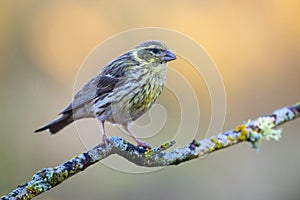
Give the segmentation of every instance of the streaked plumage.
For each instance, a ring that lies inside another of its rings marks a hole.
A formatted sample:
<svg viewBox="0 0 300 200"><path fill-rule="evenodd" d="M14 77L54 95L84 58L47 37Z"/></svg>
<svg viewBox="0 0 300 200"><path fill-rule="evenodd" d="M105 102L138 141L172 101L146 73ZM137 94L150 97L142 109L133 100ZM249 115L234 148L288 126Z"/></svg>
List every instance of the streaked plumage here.
<svg viewBox="0 0 300 200"><path fill-rule="evenodd" d="M177 58L168 48L165 44L159 41L151 40L142 43L136 47L120 56L108 64L101 70L99 74L94 77L81 88L74 97L73 102L62 111L60 117L46 125L35 131L37 132L49 129L52 134L57 132L75 120L84 118L95 117L101 122L104 142L108 142L104 128L104 122L107 121L111 123L120 125L134 138L138 145L149 147L149 145L140 141L129 131L128 126L131 122L137 119L151 108L151 107L161 93L165 82L167 62Z"/></svg>

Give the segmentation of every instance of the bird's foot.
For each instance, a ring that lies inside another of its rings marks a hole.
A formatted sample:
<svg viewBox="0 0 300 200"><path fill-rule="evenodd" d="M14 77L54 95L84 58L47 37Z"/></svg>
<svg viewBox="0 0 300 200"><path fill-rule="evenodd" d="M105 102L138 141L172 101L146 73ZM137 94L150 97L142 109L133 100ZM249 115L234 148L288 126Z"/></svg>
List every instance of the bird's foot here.
<svg viewBox="0 0 300 200"><path fill-rule="evenodd" d="M107 137L104 133L102 136L102 142L105 146L107 152L108 150L109 143L110 145L112 142L109 137Z"/></svg>
<svg viewBox="0 0 300 200"><path fill-rule="evenodd" d="M136 142L138 147L142 147L146 149L152 149L150 145L147 143L140 140L135 137L133 133L129 130L128 125L129 124L123 124L122 126L127 133L129 133L129 134Z"/></svg>

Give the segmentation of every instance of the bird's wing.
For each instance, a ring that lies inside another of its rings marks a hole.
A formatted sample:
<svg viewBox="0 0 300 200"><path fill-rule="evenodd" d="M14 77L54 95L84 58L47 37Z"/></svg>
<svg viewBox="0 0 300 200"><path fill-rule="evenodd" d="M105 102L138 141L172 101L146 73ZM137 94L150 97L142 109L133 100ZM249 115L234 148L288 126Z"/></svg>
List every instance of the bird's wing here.
<svg viewBox="0 0 300 200"><path fill-rule="evenodd" d="M110 75L103 75L99 74L99 75L93 78L88 82L78 91L74 97L74 99L70 105L63 110L60 114L68 113L69 112L96 98L112 91L117 83L118 82L120 81L120 78L117 78Z"/></svg>
<svg viewBox="0 0 300 200"><path fill-rule="evenodd" d="M103 69L98 75L93 78L82 87L76 94L72 103L67 107L59 114L67 113L100 96L102 96L112 91L115 87L117 83L121 84L122 81L126 80L125 73L127 68L131 66L140 64L133 58L132 58L131 54L127 53L119 57L110 63L105 67Z"/></svg>

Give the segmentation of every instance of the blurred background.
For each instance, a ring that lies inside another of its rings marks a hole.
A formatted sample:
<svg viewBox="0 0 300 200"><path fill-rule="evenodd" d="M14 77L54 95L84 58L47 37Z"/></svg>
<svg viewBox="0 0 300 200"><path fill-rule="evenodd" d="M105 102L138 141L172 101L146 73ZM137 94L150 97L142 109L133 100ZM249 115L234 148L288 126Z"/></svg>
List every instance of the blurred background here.
<svg viewBox="0 0 300 200"><path fill-rule="evenodd" d="M0 5L0 112L1 143L0 148L0 195L6 194L21 184L30 180L33 174L43 167L53 167L84 151L85 148L72 125L53 137L48 134L34 134L33 131L41 125L51 120L71 101L78 71L88 54L99 44L114 35L133 28L154 27L173 29L192 38L204 47L209 55L217 65L223 80L227 98L226 107L226 118L223 130L231 129L244 121L269 113L278 108L296 103L299 99L300 47L300 2L296 1L186 1L182 3L171 1L79 1L9 1L1 0ZM245 143L212 154L204 159L195 160L173 167L169 167L150 173L136 174L119 172L99 163L37 198L54 200L65 199L208 199L299 199L300 176L298 171L300 167L299 146L299 119L283 125L283 138L278 142L263 142L258 153ZM166 90L158 101L170 111L167 125L163 130L163 138L148 140L154 146L169 138L178 127L178 105L171 101ZM209 95L202 80L197 95L202 116L196 139L202 139L201 130L207 130L210 111ZM188 63L179 58L177 62L171 63L170 69L183 69ZM119 54L103 57L104 63ZM103 64L92 66L97 72ZM114 133L114 128L108 125L107 130ZM96 123L88 120L79 123ZM180 133L182 138L186 134L184 130ZM198 105L190 104L190 109ZM91 133L99 136L100 128L98 133Z"/></svg>

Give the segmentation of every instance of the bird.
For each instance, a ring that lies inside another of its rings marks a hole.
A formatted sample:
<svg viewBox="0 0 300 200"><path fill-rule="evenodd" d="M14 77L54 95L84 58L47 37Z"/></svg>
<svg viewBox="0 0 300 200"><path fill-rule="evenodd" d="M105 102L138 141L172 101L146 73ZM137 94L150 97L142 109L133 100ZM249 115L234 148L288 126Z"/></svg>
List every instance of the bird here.
<svg viewBox="0 0 300 200"><path fill-rule="evenodd" d="M97 75L93 77L87 82L83 86L75 95L72 102L64 109L60 112L58 118L34 131L39 132L47 130L53 135L76 120L87 118L95 118L101 123L102 141L106 146L110 141L105 130L105 122L118 125L134 139L138 146L145 148L151 149L151 145L139 139L130 131L129 126L136 120L149 110L160 95L164 87L168 62L175 60L177 57L167 46L164 42L156 40L148 40L141 43L132 49L113 60L103 67Z"/></svg>

